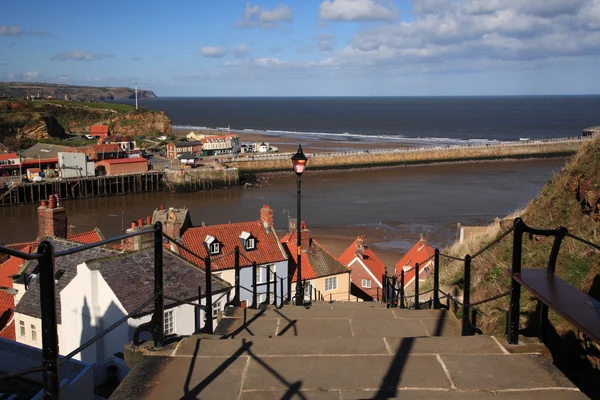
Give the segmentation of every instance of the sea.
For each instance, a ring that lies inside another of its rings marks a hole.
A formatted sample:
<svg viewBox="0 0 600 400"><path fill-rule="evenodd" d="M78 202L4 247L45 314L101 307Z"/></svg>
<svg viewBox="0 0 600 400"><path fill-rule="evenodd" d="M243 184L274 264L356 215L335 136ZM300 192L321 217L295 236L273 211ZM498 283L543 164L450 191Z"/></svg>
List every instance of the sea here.
<svg viewBox="0 0 600 400"><path fill-rule="evenodd" d="M170 97L140 101L140 106L164 111L176 127L205 128L253 132L300 139L361 142L383 142L400 141L404 143L417 145L462 144L469 142L515 141L521 139L542 139L579 136L583 128L600 124L600 95L576 96L515 96L481 97L233 97Z"/></svg>

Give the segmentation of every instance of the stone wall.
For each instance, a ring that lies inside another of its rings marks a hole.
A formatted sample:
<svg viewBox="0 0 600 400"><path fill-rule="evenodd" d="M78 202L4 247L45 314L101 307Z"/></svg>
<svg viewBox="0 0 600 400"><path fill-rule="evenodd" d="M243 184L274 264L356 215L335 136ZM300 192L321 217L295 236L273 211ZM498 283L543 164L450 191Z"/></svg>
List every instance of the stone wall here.
<svg viewBox="0 0 600 400"><path fill-rule="evenodd" d="M225 168L221 169L188 169L167 171L169 181L174 185L177 191L202 190L224 187L237 186L239 183L239 170L236 168Z"/></svg>
<svg viewBox="0 0 600 400"><path fill-rule="evenodd" d="M358 151L346 152L309 154L308 169L337 169L357 167L361 168L373 166L426 164L434 163L466 161L553 157L574 154L587 138L573 138L542 141L514 142L489 145L434 147L401 149ZM242 172L282 171L291 169L290 155L273 155L269 157L237 160L224 162L228 166L237 168Z"/></svg>

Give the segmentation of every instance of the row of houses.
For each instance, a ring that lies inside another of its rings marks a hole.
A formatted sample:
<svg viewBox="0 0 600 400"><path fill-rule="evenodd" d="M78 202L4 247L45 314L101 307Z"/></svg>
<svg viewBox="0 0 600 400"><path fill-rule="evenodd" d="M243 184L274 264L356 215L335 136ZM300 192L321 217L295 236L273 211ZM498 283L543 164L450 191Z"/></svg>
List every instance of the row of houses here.
<svg viewBox="0 0 600 400"><path fill-rule="evenodd" d="M182 157L188 159L193 156L198 157L211 156L227 154L237 154L240 150L239 135L235 134L226 134L228 135L216 136L206 135L198 136L194 135L193 138L197 138L200 140L174 141L167 144L166 155L168 159L179 159Z"/></svg>

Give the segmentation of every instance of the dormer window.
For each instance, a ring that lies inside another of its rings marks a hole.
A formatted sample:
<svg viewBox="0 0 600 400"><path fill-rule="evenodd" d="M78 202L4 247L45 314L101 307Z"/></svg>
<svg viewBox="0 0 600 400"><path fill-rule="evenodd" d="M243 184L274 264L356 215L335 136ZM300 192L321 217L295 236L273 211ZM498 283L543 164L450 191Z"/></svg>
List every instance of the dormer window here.
<svg viewBox="0 0 600 400"><path fill-rule="evenodd" d="M204 241L205 246L207 251L211 256L220 254L221 250L221 243L214 237L210 235L207 235Z"/></svg>
<svg viewBox="0 0 600 400"><path fill-rule="evenodd" d="M241 244L246 251L255 250L256 248L257 241L255 237L251 234L245 231L240 234L240 240Z"/></svg>

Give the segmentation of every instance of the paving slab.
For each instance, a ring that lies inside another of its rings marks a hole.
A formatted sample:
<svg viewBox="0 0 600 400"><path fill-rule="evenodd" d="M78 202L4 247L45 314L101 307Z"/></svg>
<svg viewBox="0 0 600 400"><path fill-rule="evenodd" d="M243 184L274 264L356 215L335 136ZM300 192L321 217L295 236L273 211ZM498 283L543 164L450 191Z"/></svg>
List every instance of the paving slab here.
<svg viewBox="0 0 600 400"><path fill-rule="evenodd" d="M410 339L410 353L415 354L492 354L501 355L505 353L492 338L486 335L481 336L461 337L429 337L407 338L389 337L385 339L393 354L403 348L403 344Z"/></svg>
<svg viewBox="0 0 600 400"><path fill-rule="evenodd" d="M426 331L429 336L461 336L461 323L454 317L450 318L446 317L447 318L433 319L420 319L422 325Z"/></svg>
<svg viewBox="0 0 600 400"><path fill-rule="evenodd" d="M577 391L554 390L550 391L539 391L501 392L502 393L483 391L474 392L453 390L443 391L409 390L400 389L396 392L394 397L388 397L391 393L385 393L379 398L384 398L388 400L438 400L505 400L585 400L589 398L582 393ZM372 399L377 398L378 391L339 391L339 400L355 400ZM312 399L312 392L306 392L305 399ZM270 397L270 399L279 399L282 397ZM269 397L262 397L262 399L269 399Z"/></svg>
<svg viewBox="0 0 600 400"><path fill-rule="evenodd" d="M354 336L363 337L367 336L390 337L410 337L429 336L419 319L405 320L401 321L392 319L387 319L359 318L357 319L352 319L352 330Z"/></svg>
<svg viewBox="0 0 600 400"><path fill-rule="evenodd" d="M353 336L352 331L352 325L349 318L323 319L316 318L314 319L301 319L289 321L280 318L279 322L277 336L288 337L292 336L305 337L311 337L315 338L320 337L349 337Z"/></svg>
<svg viewBox="0 0 600 400"><path fill-rule="evenodd" d="M545 388L574 388L575 386L555 367L549 361L539 354L516 354L510 355L442 355L441 357L458 389L481 390L522 389Z"/></svg>
<svg viewBox="0 0 600 400"><path fill-rule="evenodd" d="M219 323L215 331L215 335L220 335L242 337L248 337L257 336L270 337L275 336L277 329L278 319L274 318L265 319L247 320L240 318L223 318Z"/></svg>
<svg viewBox="0 0 600 400"><path fill-rule="evenodd" d="M299 357L295 356L259 359L252 359L243 386L243 390L288 390L290 386L301 383L301 390L323 390L336 389L345 390L410 387L449 389L449 383L436 356L423 356L399 355L391 356Z"/></svg>

